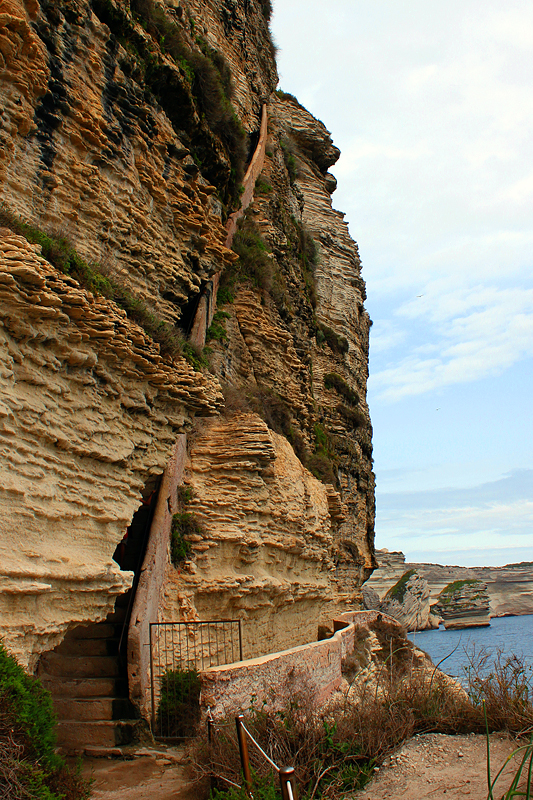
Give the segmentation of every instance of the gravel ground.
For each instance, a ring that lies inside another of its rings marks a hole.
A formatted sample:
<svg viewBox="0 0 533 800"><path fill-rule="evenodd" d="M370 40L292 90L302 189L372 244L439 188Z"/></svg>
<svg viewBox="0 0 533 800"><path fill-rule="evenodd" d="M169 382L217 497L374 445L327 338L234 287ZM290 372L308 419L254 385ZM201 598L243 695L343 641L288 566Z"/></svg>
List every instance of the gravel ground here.
<svg viewBox="0 0 533 800"><path fill-rule="evenodd" d="M187 758L184 748L159 746L133 750L124 758L85 758L83 762L83 775L92 780L91 800L199 800L207 795L207 791L196 785L192 785L187 770Z"/></svg>
<svg viewBox="0 0 533 800"><path fill-rule="evenodd" d="M440 734L426 734L413 737L376 772L376 777L364 789L352 795L353 800L372 800L390 798L394 800L451 799L469 797L476 800L484 800L488 796L486 758L486 737L478 735L451 736ZM491 770L493 779L509 755L515 750L519 743L502 734L492 734L490 738ZM494 797L501 798L516 770L516 759L512 759L496 785Z"/></svg>

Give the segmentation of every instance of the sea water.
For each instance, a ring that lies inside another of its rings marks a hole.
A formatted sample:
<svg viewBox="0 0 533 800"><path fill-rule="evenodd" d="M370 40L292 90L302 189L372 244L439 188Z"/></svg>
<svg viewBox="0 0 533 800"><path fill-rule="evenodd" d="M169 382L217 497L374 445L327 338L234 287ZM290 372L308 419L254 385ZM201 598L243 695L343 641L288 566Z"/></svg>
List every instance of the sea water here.
<svg viewBox="0 0 533 800"><path fill-rule="evenodd" d="M465 671L473 660L483 652L490 653L488 664L492 664L500 652L503 664L508 656L515 655L523 659L528 666L533 668L533 615L524 615L520 616L493 618L489 627L469 628L458 630L446 630L442 627L435 630L427 630L408 634L409 638L420 648L429 654L434 664L439 666L442 671L461 680L467 676Z"/></svg>

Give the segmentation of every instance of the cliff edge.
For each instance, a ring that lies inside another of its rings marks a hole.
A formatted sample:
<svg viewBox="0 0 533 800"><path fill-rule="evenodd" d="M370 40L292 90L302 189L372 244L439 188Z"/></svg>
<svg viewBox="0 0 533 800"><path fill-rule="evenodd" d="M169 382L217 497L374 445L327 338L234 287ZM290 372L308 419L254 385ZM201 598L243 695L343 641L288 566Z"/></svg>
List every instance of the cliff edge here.
<svg viewBox="0 0 533 800"><path fill-rule="evenodd" d="M369 320L357 246L330 200L336 182L328 170L340 155L325 127L291 96L276 90L277 73L268 25L270 2L263 0L165 0L0 0L0 261L1 321L0 445L2 449L0 636L30 669L76 627L107 619L118 597L151 574L142 558L155 549L159 583L147 587L154 621L239 618L243 623L245 653L256 655L316 638L319 623L334 611L361 607L361 585L373 570L374 485L370 420L366 400ZM161 479L180 439L179 489L163 498ZM145 511L155 521L167 518L165 532L132 521ZM251 161L259 154L261 171L245 183Z"/></svg>

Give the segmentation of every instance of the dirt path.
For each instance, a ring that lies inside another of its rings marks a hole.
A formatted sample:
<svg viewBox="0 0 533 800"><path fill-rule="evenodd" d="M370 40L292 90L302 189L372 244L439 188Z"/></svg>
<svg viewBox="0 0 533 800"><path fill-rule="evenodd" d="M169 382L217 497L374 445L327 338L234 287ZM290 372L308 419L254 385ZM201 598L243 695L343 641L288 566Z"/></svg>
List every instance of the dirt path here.
<svg viewBox="0 0 533 800"><path fill-rule="evenodd" d="M129 752L126 758L85 758L83 764L83 774L92 781L91 800L199 800L208 794L201 787L192 785L188 774L186 754L184 748L176 748L159 746L143 748Z"/></svg>
<svg viewBox="0 0 533 800"><path fill-rule="evenodd" d="M486 762L486 737L478 735L450 736L440 734L418 735L410 740L376 772L376 777L362 790L352 795L353 800L372 800L389 798L393 800L441 800L452 800L468 797L474 800L484 800L488 796ZM516 748L518 744L503 734L494 734L490 736L491 770L493 779L507 758ZM496 785L494 797L500 798L509 784L510 778L517 768L516 759L512 760Z"/></svg>
<svg viewBox="0 0 533 800"><path fill-rule="evenodd" d="M483 800L487 799L486 738L478 735L450 736L439 734L426 734L412 738L376 771L376 776L365 789L350 795L350 800L436 800L458 800L466 797L472 800ZM84 761L83 774L93 779L91 799L96 800L204 800L208 794L207 788L191 784L187 771L187 757L184 748L145 747L127 754L128 759L108 758L89 758ZM493 734L490 738L492 773L493 778L506 759L517 747L516 742L501 734ZM495 797L500 799L516 768L514 759L496 786Z"/></svg>

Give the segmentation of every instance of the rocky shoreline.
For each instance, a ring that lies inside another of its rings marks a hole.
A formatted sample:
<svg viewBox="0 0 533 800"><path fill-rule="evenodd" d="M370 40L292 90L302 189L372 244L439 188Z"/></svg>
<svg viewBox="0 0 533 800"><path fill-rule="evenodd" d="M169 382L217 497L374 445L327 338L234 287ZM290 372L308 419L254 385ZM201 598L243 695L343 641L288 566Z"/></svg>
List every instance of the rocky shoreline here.
<svg viewBox="0 0 533 800"><path fill-rule="evenodd" d="M467 567L422 563L407 563L404 554L398 551L393 552L383 549L376 551L378 567L364 586L365 605L370 608L379 608L399 620L409 630L418 630L437 627L442 621L447 629L488 626L492 617L533 614L533 561L499 567Z"/></svg>

